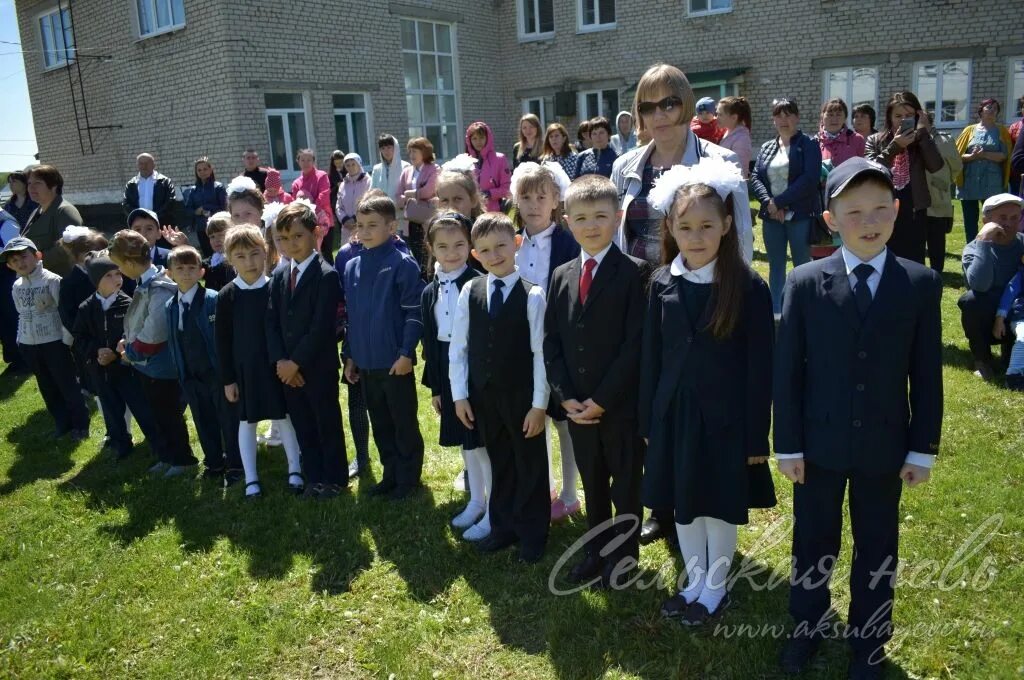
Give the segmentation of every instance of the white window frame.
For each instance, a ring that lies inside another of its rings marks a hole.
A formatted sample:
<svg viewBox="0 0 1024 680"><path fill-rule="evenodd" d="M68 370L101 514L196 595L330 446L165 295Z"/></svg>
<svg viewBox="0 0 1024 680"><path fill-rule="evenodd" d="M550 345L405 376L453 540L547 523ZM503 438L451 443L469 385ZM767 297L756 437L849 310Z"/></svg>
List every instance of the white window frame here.
<svg viewBox="0 0 1024 680"><path fill-rule="evenodd" d="M853 98L853 73L856 69L865 68L873 69L875 74L875 81L874 96L870 106L878 113L879 107L878 101L879 79L879 70L877 66L851 66L847 67L837 67L824 69L822 76L823 89L822 90L822 105L831 98L829 92L829 77L832 72L840 71L844 71L848 74L846 91L842 97L849 110L847 125L852 129L853 126L852 121L853 109L855 105Z"/></svg>
<svg viewBox="0 0 1024 680"><path fill-rule="evenodd" d="M288 168L276 168L281 172L282 180L293 180L299 176L300 172L296 159L298 149L292 148L290 129L288 114L302 113L306 127L306 143L308 148L314 148L315 142L312 136L312 122L310 116L309 95L305 92L276 90L263 92L263 94L278 94L301 95L303 103L303 108L267 108L264 102L264 116L267 128L268 140L268 147L270 154L270 164L274 163L274 148L269 119L273 116L282 116L285 147L285 152L288 164Z"/></svg>
<svg viewBox="0 0 1024 680"><path fill-rule="evenodd" d="M36 15L35 22L44 72L62 68L74 62L76 55L76 47L74 43L74 35L71 36L72 44L68 47L65 34L63 28L60 32L62 47L54 50L47 50L43 34L43 24L44 20L49 23L51 38L55 40L54 23L56 17L56 26L61 27L61 12L68 12L68 30L72 30L70 23L71 19L69 6L59 2L58 6ZM53 62L49 61L52 56Z"/></svg>
<svg viewBox="0 0 1024 680"><path fill-rule="evenodd" d="M554 28L554 21L552 21L552 31L540 32L540 3L545 2L550 2L552 6L552 19L554 19L554 4L555 0L515 0L517 18L518 36L519 42L525 42L547 40L554 38L555 33ZM533 5L536 22L535 30L526 30L529 28L525 24L525 3L530 3Z"/></svg>
<svg viewBox="0 0 1024 680"><path fill-rule="evenodd" d="M936 96L935 127L941 129L961 129L970 124L972 119L971 110L971 95L973 83L973 60L969 58L958 58L938 59L913 62L912 67L912 91L919 96L920 91L918 79L918 74L921 66L931 64L940 65L945 62L952 61L963 61L967 62L966 105L966 118L962 120L946 121L941 121L937 111L943 100L943 75L940 68L936 70ZM922 101L922 107L926 102Z"/></svg>
<svg viewBox="0 0 1024 680"><path fill-rule="evenodd" d="M450 56L452 63L452 81L450 89L422 89L422 77L420 83L421 87L414 89L403 88L406 96L434 95L439 96L453 96L455 105L455 121L448 121L444 115L444 105L439 102L438 112L440 120L436 123L429 123L423 120L422 98L420 102L420 120L414 121L408 117L409 127L424 128L429 125L440 126L443 132L447 127L454 126L457 132L463 130L462 121L461 99L459 83L461 82L459 66L457 25L453 23L409 17L401 17L399 21L413 21L416 25L417 46L414 51L401 47L402 54L408 53L417 54L417 59L424 54ZM451 53L435 50L422 50L419 46L419 30L417 25L421 23L443 25L449 27ZM453 147L446 150L435 147L434 152L438 161L447 160L453 158L464 150L464 140L458 134L456 139L446 141ZM427 130L423 130L424 136Z"/></svg>
<svg viewBox="0 0 1024 680"><path fill-rule="evenodd" d="M589 120L598 116L603 116L609 119L614 130L614 118L619 111L608 112L600 110L603 105L602 93L613 90L617 92L620 106L621 106L621 89L612 87L605 88L593 89L578 92L577 107L577 116L580 121ZM585 117L583 114L586 110L586 97L593 94L597 94L598 100L598 112L589 112Z"/></svg>
<svg viewBox="0 0 1024 680"><path fill-rule="evenodd" d="M547 98L542 96L523 98L521 101L522 114L532 113L530 103L535 102L539 102L539 117L541 124L541 135L543 135L548 123Z"/></svg>
<svg viewBox="0 0 1024 680"><path fill-rule="evenodd" d="M1020 62L1024 65L1024 54L1008 58L1007 75L1007 101L1004 107L1005 111L1005 120L1007 124L1013 123L1020 119L1017 109L1017 97L1024 95L1024 85L1018 94L1014 90L1014 66L1016 62Z"/></svg>
<svg viewBox="0 0 1024 680"><path fill-rule="evenodd" d="M577 33L586 33L597 32L616 29L619 10L617 0L613 0L615 3L615 13L616 19L610 22L602 22L588 24L584 22L584 3L590 2L594 4L595 15L600 19L600 0L577 0L576 4L577 14Z"/></svg>
<svg viewBox="0 0 1024 680"><path fill-rule="evenodd" d="M729 5L727 8L711 9L694 11L692 8L692 0L686 0L687 17L700 17L728 13L733 11L733 0L729 0ZM709 8L713 0L706 0Z"/></svg>
<svg viewBox="0 0 1024 680"><path fill-rule="evenodd" d="M348 91L344 92L332 92L332 107L334 95L358 95L363 97L364 107L333 108L333 117L336 126L338 116L345 116L349 139L355 139L355 128L351 113L363 113L366 121L365 138L367 145L366 153L363 157L364 165L368 164L372 167L373 156L367 154L371 154L376 150L375 143L375 136L373 128L372 103L369 92ZM356 149L342 149L346 154L356 152ZM336 148L341 149L340 143ZM335 139L336 144L340 140Z"/></svg>
<svg viewBox="0 0 1024 680"><path fill-rule="evenodd" d="M135 25L134 27L139 40L143 40L160 35L183 29L187 24L187 15L185 11L184 0L182 0L182 5L183 15L180 23L173 23L173 12L171 12L171 5L175 0L131 0L132 13L134 14ZM150 6L155 23L156 22L157 12L157 3L162 3L166 2L168 6L168 11L172 17L172 23L162 27L156 25L153 30L143 33L142 18L139 12L139 2L144 2Z"/></svg>

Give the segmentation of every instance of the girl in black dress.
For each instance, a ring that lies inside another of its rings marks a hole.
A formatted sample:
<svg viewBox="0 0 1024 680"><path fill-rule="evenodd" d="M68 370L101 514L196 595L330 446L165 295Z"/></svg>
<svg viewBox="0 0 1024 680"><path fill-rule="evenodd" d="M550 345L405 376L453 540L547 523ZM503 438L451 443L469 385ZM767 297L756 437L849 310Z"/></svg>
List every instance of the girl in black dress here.
<svg viewBox="0 0 1024 680"><path fill-rule="evenodd" d="M262 495L256 464L257 440L256 428L260 420L271 420L276 427L286 454L288 465L288 489L296 495L304 491L304 479L301 473L300 451L295 432L286 411L284 395L269 360L264 327L269 295L268 279L264 272L267 253L267 246L260 229L252 224L230 227L225 238L224 251L238 275L220 290L217 300L216 343L226 398L237 405L239 416L239 446L246 480L245 497L250 500Z"/></svg>
<svg viewBox="0 0 1024 680"><path fill-rule="evenodd" d="M662 605L664 616L679 616L685 625L699 625L719 615L729 603L726 580L737 543L737 525L748 522L748 508L774 506L775 496L768 466L773 328L771 297L766 283L742 261L733 215L747 206L733 206L730 194L744 181L737 167L726 160L708 159L697 166L672 168L658 180L648 200L666 216L661 229L663 266L653 275L642 350L640 393L640 431L649 441L643 481L644 504L650 507L673 507L677 532L687 575L687 587Z"/></svg>
<svg viewBox="0 0 1024 680"><path fill-rule="evenodd" d="M471 222L467 217L455 212L445 212L434 216L427 224L427 238L429 251L436 264L435 278L422 291L421 306L423 324L424 369L422 383L432 391L432 407L441 416L439 445L461 447L467 473L470 499L465 509L451 521L454 528L464 531L463 537L468 540L481 540L490 534L489 517L487 513L490 484L490 462L477 430L467 429L456 416L449 377L449 346L459 293L465 284L481 274L466 263L469 259Z"/></svg>

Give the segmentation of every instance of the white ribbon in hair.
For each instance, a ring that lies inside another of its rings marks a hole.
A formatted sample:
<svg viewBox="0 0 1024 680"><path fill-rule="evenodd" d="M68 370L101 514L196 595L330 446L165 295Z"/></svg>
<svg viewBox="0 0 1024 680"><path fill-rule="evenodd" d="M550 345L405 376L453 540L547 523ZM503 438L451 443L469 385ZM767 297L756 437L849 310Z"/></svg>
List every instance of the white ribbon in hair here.
<svg viewBox="0 0 1024 680"><path fill-rule="evenodd" d="M703 157L698 164L691 166L675 165L656 180L648 196L648 204L663 214L669 214L677 192L683 186L701 184L709 186L725 201L732 195L736 196L744 187L745 181L738 166L725 158ZM746 195L745 189L740 199Z"/></svg>
<svg viewBox="0 0 1024 680"><path fill-rule="evenodd" d="M531 172L535 172L537 167L547 172L558 189L560 196L564 197L567 190L571 184L571 180L559 163L552 161L546 161L540 164L533 162L527 162L520 164L512 174L510 188L510 195L514 197L517 195L518 184L526 173Z"/></svg>
<svg viewBox="0 0 1024 680"><path fill-rule="evenodd" d="M285 204L281 202L272 202L266 204L263 210L261 217L264 227L264 229L268 229L275 224L278 215L285 206Z"/></svg>
<svg viewBox="0 0 1024 680"><path fill-rule="evenodd" d="M83 236L89 235L92 231L89 227L83 226L76 226L72 225L65 228L62 234L61 240L66 243L70 243Z"/></svg>
<svg viewBox="0 0 1024 680"><path fill-rule="evenodd" d="M251 178L241 175L232 179L226 187L226 192L229 196L235 193L243 192L247 190L258 190L256 183Z"/></svg>

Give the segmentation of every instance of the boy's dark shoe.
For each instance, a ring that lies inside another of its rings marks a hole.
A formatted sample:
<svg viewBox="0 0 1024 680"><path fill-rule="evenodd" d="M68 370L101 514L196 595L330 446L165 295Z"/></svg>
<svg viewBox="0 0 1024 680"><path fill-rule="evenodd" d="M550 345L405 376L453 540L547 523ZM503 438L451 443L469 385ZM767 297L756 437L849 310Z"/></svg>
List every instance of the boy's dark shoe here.
<svg viewBox="0 0 1024 680"><path fill-rule="evenodd" d="M517 543L518 539L513 534L499 535L492 533L491 535L477 543L477 550L483 553L491 553L499 551L509 547Z"/></svg>
<svg viewBox="0 0 1024 680"><path fill-rule="evenodd" d="M322 484L312 484L306 486L302 496L305 499L312 500L316 500L324 488Z"/></svg>
<svg viewBox="0 0 1024 680"><path fill-rule="evenodd" d="M662 528L660 522L652 517L643 522L639 539L640 545L649 545L663 536Z"/></svg>
<svg viewBox="0 0 1024 680"><path fill-rule="evenodd" d="M520 548L519 557L519 561L529 564L533 564L542 560L545 550L545 545L542 543L523 543Z"/></svg>
<svg viewBox="0 0 1024 680"><path fill-rule="evenodd" d="M372 496L380 496L389 494L397 488L397 485L392 481L381 481L369 489L368 493Z"/></svg>
<svg viewBox="0 0 1024 680"><path fill-rule="evenodd" d="M317 501L324 501L331 500L338 497L347 488L337 484L324 484L317 496Z"/></svg>
<svg viewBox="0 0 1024 680"><path fill-rule="evenodd" d="M244 479L244 471L236 469L228 469L224 474L224 487L231 487Z"/></svg>
<svg viewBox="0 0 1024 680"><path fill-rule="evenodd" d="M802 672L817 652L820 645L820 640L802 636L789 639L783 649L780 656L780 663L783 673L791 675L796 675Z"/></svg>
<svg viewBox="0 0 1024 680"><path fill-rule="evenodd" d="M396 486L387 496L389 500L403 500L419 493L423 488L422 484L418 484L403 486Z"/></svg>
<svg viewBox="0 0 1024 680"><path fill-rule="evenodd" d="M597 554L587 554L585 558L571 569L569 573L568 580L573 583L578 584L589 581L602 572L604 565L603 559Z"/></svg>
<svg viewBox="0 0 1024 680"><path fill-rule="evenodd" d="M992 380L996 375L992 360L975 360L975 369L974 374L986 381Z"/></svg>

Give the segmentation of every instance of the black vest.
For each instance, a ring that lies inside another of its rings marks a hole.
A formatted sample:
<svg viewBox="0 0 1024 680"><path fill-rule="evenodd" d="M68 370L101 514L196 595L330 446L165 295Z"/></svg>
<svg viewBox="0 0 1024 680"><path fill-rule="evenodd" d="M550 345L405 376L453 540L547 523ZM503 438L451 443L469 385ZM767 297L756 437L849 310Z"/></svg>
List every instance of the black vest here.
<svg viewBox="0 0 1024 680"><path fill-rule="evenodd" d="M470 384L474 390L481 391L488 389L533 391L533 355L530 344L530 328L527 315L527 296L532 285L522 280L513 286L497 318L491 320L488 310L488 277L481 276L470 282L468 355Z"/></svg>
<svg viewBox="0 0 1024 680"><path fill-rule="evenodd" d="M197 321L197 314L202 313L203 301L197 293L183 320L182 325L183 329L180 333L180 344L186 368L185 375L199 379L209 378L213 372L213 367L209 357L209 351L200 332Z"/></svg>

